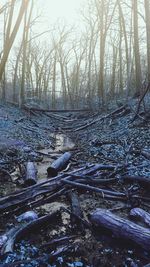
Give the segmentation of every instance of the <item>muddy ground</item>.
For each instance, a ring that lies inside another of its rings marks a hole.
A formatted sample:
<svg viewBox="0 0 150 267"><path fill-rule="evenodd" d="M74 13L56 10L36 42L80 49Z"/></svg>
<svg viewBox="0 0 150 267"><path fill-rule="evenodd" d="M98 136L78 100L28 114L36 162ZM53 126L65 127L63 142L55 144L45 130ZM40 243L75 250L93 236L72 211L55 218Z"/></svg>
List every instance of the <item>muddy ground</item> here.
<svg viewBox="0 0 150 267"><path fill-rule="evenodd" d="M71 151L73 156L66 170L73 170L84 166L88 163L119 164L126 164L131 175L138 175L150 178L150 160L144 157L141 153L142 150L150 152L150 119L147 111L145 115L145 107L142 107L140 115L133 123L132 120L136 106L136 100L131 100L125 109L108 117L105 117L119 107L115 102L107 111L74 113L72 112L64 113L30 112L26 110L21 110L10 105L0 105L0 197L2 197L23 187L18 165L30 160L37 162L38 176L39 181L47 177L47 167L57 158L66 151ZM68 255L64 253L54 262L37 264L36 262L31 264L25 264L20 266L84 266L96 267L105 266L129 266L140 267L150 262L150 254L146 251L120 239L115 239L112 235L102 232L86 230L84 234L77 230L74 232L70 225L70 218L68 214L64 213L62 222L51 226L51 229L44 230L37 235L32 236L25 241L21 241L16 245L14 254L2 256L0 262L2 264L12 262L16 260L32 259L37 255L43 255L48 251L38 249L42 243L47 242L56 238L72 234L77 235L73 243L76 248L76 253ZM128 200L124 203L117 201L113 201L100 197L99 194L79 190L78 194L82 210L86 219L88 219L88 215L97 208L103 208L113 210L114 213L125 218L129 218L129 210L133 207L141 207L150 213L150 203L139 201L132 203ZM70 208L70 204L67 196L61 196L51 203L41 206L35 209L39 215L47 214L61 207ZM107 186L108 189L112 189L126 193L133 183L127 185L121 178L127 170L123 168L117 176L117 183ZM9 220L3 213L0 218L1 222L0 230L2 234L16 224L16 213ZM149 196L149 191L138 184L134 183L135 188L143 196ZM148 103L146 103L146 111L150 108ZM10 178L4 170L8 172L11 176Z"/></svg>

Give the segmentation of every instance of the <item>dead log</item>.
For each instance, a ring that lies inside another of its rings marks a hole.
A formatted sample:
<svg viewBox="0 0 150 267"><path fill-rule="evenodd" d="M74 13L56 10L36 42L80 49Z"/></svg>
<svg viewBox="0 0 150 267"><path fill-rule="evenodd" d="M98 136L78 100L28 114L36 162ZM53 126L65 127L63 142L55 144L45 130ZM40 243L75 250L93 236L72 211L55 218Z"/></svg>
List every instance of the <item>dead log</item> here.
<svg viewBox="0 0 150 267"><path fill-rule="evenodd" d="M86 124L82 125L74 130L75 132L78 131L82 130L89 127L90 126L98 122L103 121L103 120L111 117L115 115L120 113L121 112L125 109L126 109L127 106L125 105L123 106L122 106L112 112L111 113L104 116L91 121L87 121Z"/></svg>
<svg viewBox="0 0 150 267"><path fill-rule="evenodd" d="M44 248L48 247L48 249L51 245L51 247L54 246L66 243L73 239L77 238L77 235L73 235L69 236L65 236L60 238L54 239L49 242L47 242L41 245L40 248Z"/></svg>
<svg viewBox="0 0 150 267"><path fill-rule="evenodd" d="M76 181L76 182L84 184L97 185L106 185L111 184L115 182L115 183L119 180L116 178L110 178L104 179L97 177L96 178L94 177L82 175L78 175L72 174L71 177L77 180Z"/></svg>
<svg viewBox="0 0 150 267"><path fill-rule="evenodd" d="M121 192L111 191L113 190L108 190L100 188L95 187L88 185L86 185L84 184L71 181L65 178L61 180L64 184L68 184L74 186L72 187L83 189L87 191L91 191L93 192L100 193L102 196L102 198L105 198L105 194L109 196L112 196L117 197L124 200L126 197L127 196L123 193Z"/></svg>
<svg viewBox="0 0 150 267"><path fill-rule="evenodd" d="M60 211L58 211L44 216L43 216L35 220L20 227L20 226L10 230L6 235L8 238L6 242L3 246L1 250L1 255L12 252L14 251L14 247L15 243L24 238L31 233L39 232L40 229L47 226L48 225L55 221L55 224L57 220L60 219Z"/></svg>
<svg viewBox="0 0 150 267"><path fill-rule="evenodd" d="M90 216L90 220L95 227L100 228L104 228L108 230L116 237L120 239L121 238L131 241L138 245L146 250L150 250L150 230L126 219L120 217L107 210L103 209L97 209L97 210L93 212Z"/></svg>
<svg viewBox="0 0 150 267"><path fill-rule="evenodd" d="M109 171L113 171L117 168L122 166L120 165L121 166L117 165L119 166L115 165L111 165L99 164L91 164L89 169L82 170L84 171L80 173L79 174L75 174L74 178L76 178L76 175L79 177L85 177L83 176L88 177L90 175L92 175L98 171L101 170L105 171L103 170ZM72 177L74 176L72 176L73 172L72 174L70 173ZM70 177L69 178L70 180Z"/></svg>
<svg viewBox="0 0 150 267"><path fill-rule="evenodd" d="M93 171L97 169L97 167L96 169L93 164L86 166L67 173L63 174L62 174L54 178L51 178L51 180L46 180L38 183L29 187L10 194L4 197L0 198L0 211L1 213L5 212L9 213L15 211L13 210L19 207L23 208L23 206L30 205L31 201L36 207L36 203L40 205L39 206L43 203L46 203L46 200L51 201L51 197L57 192L59 192L57 190L63 189L61 179L65 176L67 175L68 179L69 177L71 178L70 174L78 174L82 173L85 175L91 171L93 174ZM36 200L36 197L38 197L41 196L41 199ZM49 198L49 194L53 194L50 196ZM47 196L48 193L48 198ZM43 202L42 201L43 198Z"/></svg>
<svg viewBox="0 0 150 267"><path fill-rule="evenodd" d="M35 201L29 203L31 204L25 206L29 206L33 208L34 208L38 207L47 203L49 203L55 200L56 199L57 199L61 196L67 194L67 189L65 188L63 188L58 191L47 196L43 199L43 198L39 200L35 200Z"/></svg>
<svg viewBox="0 0 150 267"><path fill-rule="evenodd" d="M133 182L137 182L141 184L142 185L148 187L146 186L150 186L150 178L148 177L133 175L127 175L129 174L125 175L122 177L125 181Z"/></svg>
<svg viewBox="0 0 150 267"><path fill-rule="evenodd" d="M23 108L26 110L31 111L46 112L55 113L59 112L61 113L66 112L64 113L69 112L87 112L91 110L89 109L70 109L66 110L62 109L57 110L55 109L45 109L32 107L24 105Z"/></svg>
<svg viewBox="0 0 150 267"><path fill-rule="evenodd" d="M23 190L18 193L14 194L10 194L9 196L1 198L0 201L0 212L11 212L19 206L23 207L24 204L25 206L35 199L35 198L41 196L45 201L46 194L49 194L54 191L59 190L61 185L61 181L57 181L59 182L54 182L47 184L42 185L40 186L34 187L35 185L28 188L28 190ZM36 200L39 201L39 200L40 199Z"/></svg>
<svg viewBox="0 0 150 267"><path fill-rule="evenodd" d="M66 192L66 186L64 189L62 180L65 176L66 178L64 179L71 179L70 175L74 174L81 175L90 175L94 173L99 170L109 168L114 170L115 166L107 165L95 164L97 165L91 164L90 164L86 166L64 174L59 175L56 177L52 178L49 180L45 180L29 187L10 194L4 197L0 198L0 213L7 212L7 214L11 214L10 213L14 214L14 210L18 210L19 208L20 212L22 212L24 207L27 207L31 209L30 204L32 205L32 208L40 206L45 203L49 202L59 195ZM94 187L95 188L91 188L91 191L95 191L101 193L101 197L106 198L104 199L119 200L126 200L126 197L117 195L120 194L116 192L115 196L109 195L108 195L104 192L103 191L105 190L98 190ZM86 187L86 190L90 190L90 189ZM73 187L77 187L74 185L73 183ZM82 184L80 184L81 188Z"/></svg>
<svg viewBox="0 0 150 267"><path fill-rule="evenodd" d="M26 165L26 173L24 178L24 182L25 186L29 186L33 185L37 183L37 170L35 165L36 164L32 162L28 162Z"/></svg>
<svg viewBox="0 0 150 267"><path fill-rule="evenodd" d="M50 167L47 168L47 171L48 177L53 177L57 176L58 172L66 168L67 165L72 155L70 152L65 152L65 153L52 163Z"/></svg>
<svg viewBox="0 0 150 267"><path fill-rule="evenodd" d="M140 208L133 208L130 212L130 216L136 219L140 219L142 221L147 225L150 227L150 213L149 213L144 210Z"/></svg>
<svg viewBox="0 0 150 267"><path fill-rule="evenodd" d="M68 195L71 202L71 224L73 229L78 230L82 230L80 231L84 232L84 228L82 223L81 220L78 219L78 217L81 218L83 218L83 214L81 208L78 195L77 194L77 193L71 191Z"/></svg>

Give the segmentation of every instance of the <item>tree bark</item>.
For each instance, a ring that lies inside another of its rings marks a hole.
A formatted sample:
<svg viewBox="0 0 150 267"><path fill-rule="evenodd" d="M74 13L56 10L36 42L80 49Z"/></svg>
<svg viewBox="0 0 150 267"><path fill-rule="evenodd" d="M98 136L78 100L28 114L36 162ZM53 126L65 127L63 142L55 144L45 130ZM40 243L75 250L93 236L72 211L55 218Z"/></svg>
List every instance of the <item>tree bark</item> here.
<svg viewBox="0 0 150 267"><path fill-rule="evenodd" d="M51 166L47 168L47 171L48 177L52 177L57 176L58 172L64 169L67 165L72 155L70 154L72 153L67 152L65 153L51 164Z"/></svg>
<svg viewBox="0 0 150 267"><path fill-rule="evenodd" d="M28 162L26 166L26 172L24 184L27 186L29 186L33 185L37 183L37 170L35 164L32 162Z"/></svg>
<svg viewBox="0 0 150 267"><path fill-rule="evenodd" d="M22 0L21 6L19 11L19 15L18 16L15 24L11 34L7 40L5 48L3 54L0 64L0 82L2 79L5 68L6 63L11 49L15 39L20 26L22 20L25 12L27 10L29 2L29 0Z"/></svg>
<svg viewBox="0 0 150 267"><path fill-rule="evenodd" d="M116 237L120 239L121 238L131 241L135 243L146 250L150 250L150 245L149 247L150 241L150 230L141 226L138 225L126 219L120 217L107 210L103 209L97 209L97 210L93 212L90 216L90 220L93 224L95 226L98 228L104 228L108 230Z"/></svg>
<svg viewBox="0 0 150 267"><path fill-rule="evenodd" d="M141 219L139 220L143 222L150 227L150 213L149 213L144 210L140 208L133 208L130 212L130 216L136 219Z"/></svg>
<svg viewBox="0 0 150 267"><path fill-rule="evenodd" d="M135 81L136 89L136 93L139 94L140 92L142 81L141 64L140 60L139 43L139 35L138 28L139 30L138 23L138 4L137 0L132 0L133 4L133 17L134 33L134 47L135 63Z"/></svg>
<svg viewBox="0 0 150 267"><path fill-rule="evenodd" d="M148 0L144 0L145 7L145 11L146 27L147 43L147 57L148 73L148 82L150 82L150 4Z"/></svg>

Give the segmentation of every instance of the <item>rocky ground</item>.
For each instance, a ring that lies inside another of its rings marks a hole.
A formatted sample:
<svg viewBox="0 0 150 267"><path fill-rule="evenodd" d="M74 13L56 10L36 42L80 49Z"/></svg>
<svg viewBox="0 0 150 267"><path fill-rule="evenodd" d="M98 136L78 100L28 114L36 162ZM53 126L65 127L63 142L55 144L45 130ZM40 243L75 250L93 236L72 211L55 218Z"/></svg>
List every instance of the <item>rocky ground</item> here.
<svg viewBox="0 0 150 267"><path fill-rule="evenodd" d="M150 177L150 159L143 154L143 151L150 154L150 133L149 104L147 100L146 107L146 114L143 105L139 115L133 123L132 119L134 116L136 108L136 100L132 100L123 108L113 104L107 111L95 112L71 113L52 113L22 110L9 105L0 105L0 194L2 197L23 188L20 175L19 165L29 160L37 162L38 176L39 181L46 177L47 173L46 170L50 163L66 151L71 151L73 155L72 159L66 171L83 167L88 163L93 163L112 164L122 166L118 173L111 173L111 177L115 177L117 179L115 183L107 185L106 188L120 192L125 192L129 195L130 189L134 184L134 190L144 197L150 197L147 189L136 182L126 183L121 179L126 173L139 176ZM44 232L44 230L37 236L33 235L25 241L21 241L15 246L15 253L1 257L1 266L5 266L4 263L11 263L17 260L22 261L28 259L30 260L38 256L47 255L47 250L40 250L41 243L71 234L77 235L74 240L69 243L69 245L74 245L74 251L69 253L65 252L53 260L43 262L39 264L35 261L19 266L65 266L75 267L125 266L140 267L150 262L150 255L147 251L126 242L121 239L117 240L110 235L95 231L86 230L84 234L79 230L74 231L70 229L70 218L68 214L64 213L63 223L59 223ZM126 202L108 200L98 194L83 190L78 190L78 194L83 215L88 221L88 215L97 208L109 209L120 216L125 218L129 218L129 210L133 207L141 207L150 213L150 208L149 201L139 200L133 201L128 198ZM34 210L41 215L50 213L62 206L68 209L70 205L67 197L63 196L50 203L40 206ZM6 214L1 214L1 230L2 234L16 224L16 218L14 213L8 221ZM108 176L108 173L103 172L99 174ZM57 246L50 249L55 251Z"/></svg>

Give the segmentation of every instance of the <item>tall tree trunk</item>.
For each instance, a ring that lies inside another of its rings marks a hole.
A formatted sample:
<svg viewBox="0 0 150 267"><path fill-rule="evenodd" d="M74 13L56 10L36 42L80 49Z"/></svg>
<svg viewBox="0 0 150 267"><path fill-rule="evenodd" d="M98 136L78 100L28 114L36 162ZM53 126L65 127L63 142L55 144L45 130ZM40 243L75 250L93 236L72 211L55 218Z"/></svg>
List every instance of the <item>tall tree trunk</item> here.
<svg viewBox="0 0 150 267"><path fill-rule="evenodd" d="M122 95L123 93L123 69L122 64L123 66L122 62L123 64L122 60L123 62L122 57L122 26L120 12L119 15L119 28L120 32L119 41L119 91Z"/></svg>
<svg viewBox="0 0 150 267"><path fill-rule="evenodd" d="M110 90L111 96L114 97L115 93L115 77L116 71L117 57L117 49L113 44L113 55L112 70L111 81Z"/></svg>
<svg viewBox="0 0 150 267"><path fill-rule="evenodd" d="M6 28L7 23L8 15L6 10L4 10L4 25L3 32L4 30L3 37L3 41L4 39L3 44L3 49L4 51L5 47L8 31L8 27ZM5 103L6 97L6 72L4 68L4 70L2 82L2 99ZM13 13L13 9L14 7L12 3L11 10L12 10L11 12ZM10 20L10 15L9 18ZM9 25L9 20L8 23ZM6 31L7 29L7 33Z"/></svg>
<svg viewBox="0 0 150 267"><path fill-rule="evenodd" d="M26 39L26 28L27 16L27 12L25 12L24 20L24 24L23 39L23 47L22 52L23 50L22 57L22 70L21 85L19 95L19 107L21 108L24 103L25 95L25 69L26 65L25 67L26 53L27 46Z"/></svg>
<svg viewBox="0 0 150 267"><path fill-rule="evenodd" d="M104 0L101 0L101 4L100 11L101 9L100 20L100 67L98 88L99 92L98 94L99 96L99 106L101 102L103 107L104 103L104 60L105 56L104 58L105 50L105 41L106 37L105 39L104 26L105 26L104 23Z"/></svg>
<svg viewBox="0 0 150 267"><path fill-rule="evenodd" d="M4 49L0 64L0 82L2 79L5 68L6 63L11 49L15 39L20 26L22 20L25 12L28 6L29 2L29 0L22 0L22 1L18 16L14 26L12 32L9 37L8 37L6 42L5 49Z"/></svg>
<svg viewBox="0 0 150 267"><path fill-rule="evenodd" d="M145 12L146 26L147 42L147 57L148 73L148 82L150 82L150 4L148 0L144 0L145 8Z"/></svg>
<svg viewBox="0 0 150 267"><path fill-rule="evenodd" d="M135 78L136 82L135 80L136 88L136 93L139 94L140 92L142 80L141 65L140 59L139 44L139 33L138 28L139 30L138 23L138 5L137 0L132 0L133 2L133 18L134 34L134 46L135 62Z"/></svg>
<svg viewBox="0 0 150 267"><path fill-rule="evenodd" d="M61 82L63 97L63 105L65 110L67 107L67 99L66 84L65 77L64 66L62 65L64 65L61 59L60 58L60 63L61 77Z"/></svg>
<svg viewBox="0 0 150 267"><path fill-rule="evenodd" d="M17 88L16 84L17 86L18 73L17 75L18 71L18 68L21 55L22 52L23 42L22 40L19 50L18 55L16 57L15 67L13 77L14 75L13 80L13 101L14 103L18 102L17 93L16 88L17 90L16 86Z"/></svg>
<svg viewBox="0 0 150 267"><path fill-rule="evenodd" d="M56 50L54 56L53 71L52 86L52 109L55 109L56 107L56 65L57 61L56 54Z"/></svg>
<svg viewBox="0 0 150 267"><path fill-rule="evenodd" d="M29 16L27 21L27 8L26 10L24 18L24 23L23 40L23 50L22 67L22 74L21 85L19 99L19 107L20 107L24 104L25 98L25 80L26 64L27 49L28 43L28 39L30 24L32 15L33 7L33 2L34 4L33 0L32 0L30 10Z"/></svg>

